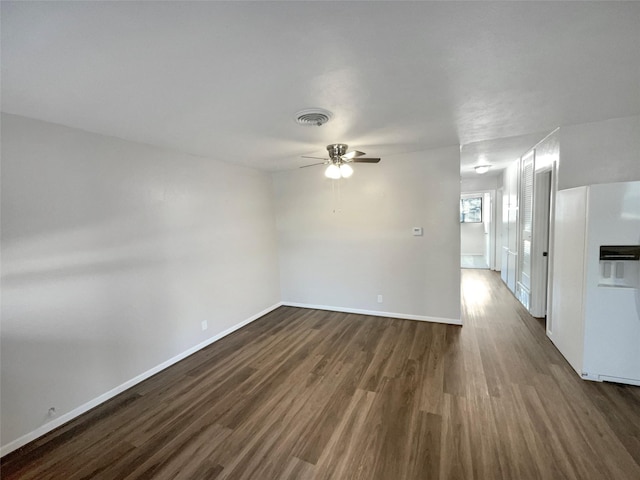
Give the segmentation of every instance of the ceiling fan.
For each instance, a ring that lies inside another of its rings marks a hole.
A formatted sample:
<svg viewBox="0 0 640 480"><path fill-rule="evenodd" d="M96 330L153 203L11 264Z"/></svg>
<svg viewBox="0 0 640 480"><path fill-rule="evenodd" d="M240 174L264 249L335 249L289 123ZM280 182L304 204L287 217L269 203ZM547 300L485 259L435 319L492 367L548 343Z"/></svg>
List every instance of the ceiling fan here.
<svg viewBox="0 0 640 480"><path fill-rule="evenodd" d="M325 176L332 179L348 178L353 174L353 170L349 163L379 163L381 158L363 158L364 152L354 151L347 152L348 144L331 144L326 147L329 154L329 158L306 156L302 156L302 158L322 159L324 161L300 167L305 168L318 165L329 165L325 171Z"/></svg>

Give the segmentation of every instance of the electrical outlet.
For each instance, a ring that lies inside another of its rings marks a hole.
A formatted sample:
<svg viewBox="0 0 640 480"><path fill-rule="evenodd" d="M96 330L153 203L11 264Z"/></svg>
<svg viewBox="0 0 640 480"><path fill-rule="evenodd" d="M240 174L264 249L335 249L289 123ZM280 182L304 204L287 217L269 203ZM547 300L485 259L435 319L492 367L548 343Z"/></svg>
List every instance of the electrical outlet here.
<svg viewBox="0 0 640 480"><path fill-rule="evenodd" d="M201 323L202 332L208 329L208 324L207 320L203 320Z"/></svg>
<svg viewBox="0 0 640 480"><path fill-rule="evenodd" d="M383 303L383 296L381 295L377 295L377 302L379 303Z"/></svg>

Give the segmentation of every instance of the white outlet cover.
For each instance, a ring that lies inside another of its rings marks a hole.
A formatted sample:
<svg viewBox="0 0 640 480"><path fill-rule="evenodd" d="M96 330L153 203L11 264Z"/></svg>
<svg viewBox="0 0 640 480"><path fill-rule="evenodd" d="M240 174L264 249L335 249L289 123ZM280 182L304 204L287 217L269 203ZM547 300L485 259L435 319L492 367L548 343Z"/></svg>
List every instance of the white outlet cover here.
<svg viewBox="0 0 640 480"><path fill-rule="evenodd" d="M203 331L208 329L208 322L205 320L201 322L201 326Z"/></svg>

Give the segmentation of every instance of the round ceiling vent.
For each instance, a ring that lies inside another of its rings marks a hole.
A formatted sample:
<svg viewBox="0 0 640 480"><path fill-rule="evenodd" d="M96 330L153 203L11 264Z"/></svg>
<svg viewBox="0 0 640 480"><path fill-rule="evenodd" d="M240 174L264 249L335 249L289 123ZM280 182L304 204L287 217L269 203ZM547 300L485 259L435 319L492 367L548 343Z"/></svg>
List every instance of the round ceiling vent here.
<svg viewBox="0 0 640 480"><path fill-rule="evenodd" d="M312 108L299 111L295 115L297 123L302 125L309 126L320 126L328 122L332 118L332 114L330 111L319 108Z"/></svg>

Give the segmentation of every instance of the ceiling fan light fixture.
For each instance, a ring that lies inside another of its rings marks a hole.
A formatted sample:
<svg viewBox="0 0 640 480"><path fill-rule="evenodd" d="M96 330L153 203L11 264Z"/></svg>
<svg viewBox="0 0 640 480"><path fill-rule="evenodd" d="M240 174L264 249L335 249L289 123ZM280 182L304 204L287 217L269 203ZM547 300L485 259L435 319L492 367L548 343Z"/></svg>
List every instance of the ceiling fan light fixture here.
<svg viewBox="0 0 640 480"><path fill-rule="evenodd" d="M329 165L325 171L325 175L327 178L334 179L340 179L342 175L340 167L337 167L339 166L333 163Z"/></svg>
<svg viewBox="0 0 640 480"><path fill-rule="evenodd" d="M328 165L324 173L327 178L337 180L341 178L349 178L353 175L354 171L350 163L354 162L359 163L365 163L376 164L380 162L381 158L367 158L365 153L355 150L347 153L348 145L340 143L336 144L331 144L326 147L329 158L302 155L301 158L311 158L324 161L298 167L303 168L312 167L318 165Z"/></svg>
<svg viewBox="0 0 640 480"><path fill-rule="evenodd" d="M342 163L339 168L342 178L348 178L352 176L353 172L353 168L349 165L345 163Z"/></svg>
<svg viewBox="0 0 640 480"><path fill-rule="evenodd" d="M484 174L488 172L491 166L492 165L479 165L474 167L477 174Z"/></svg>

